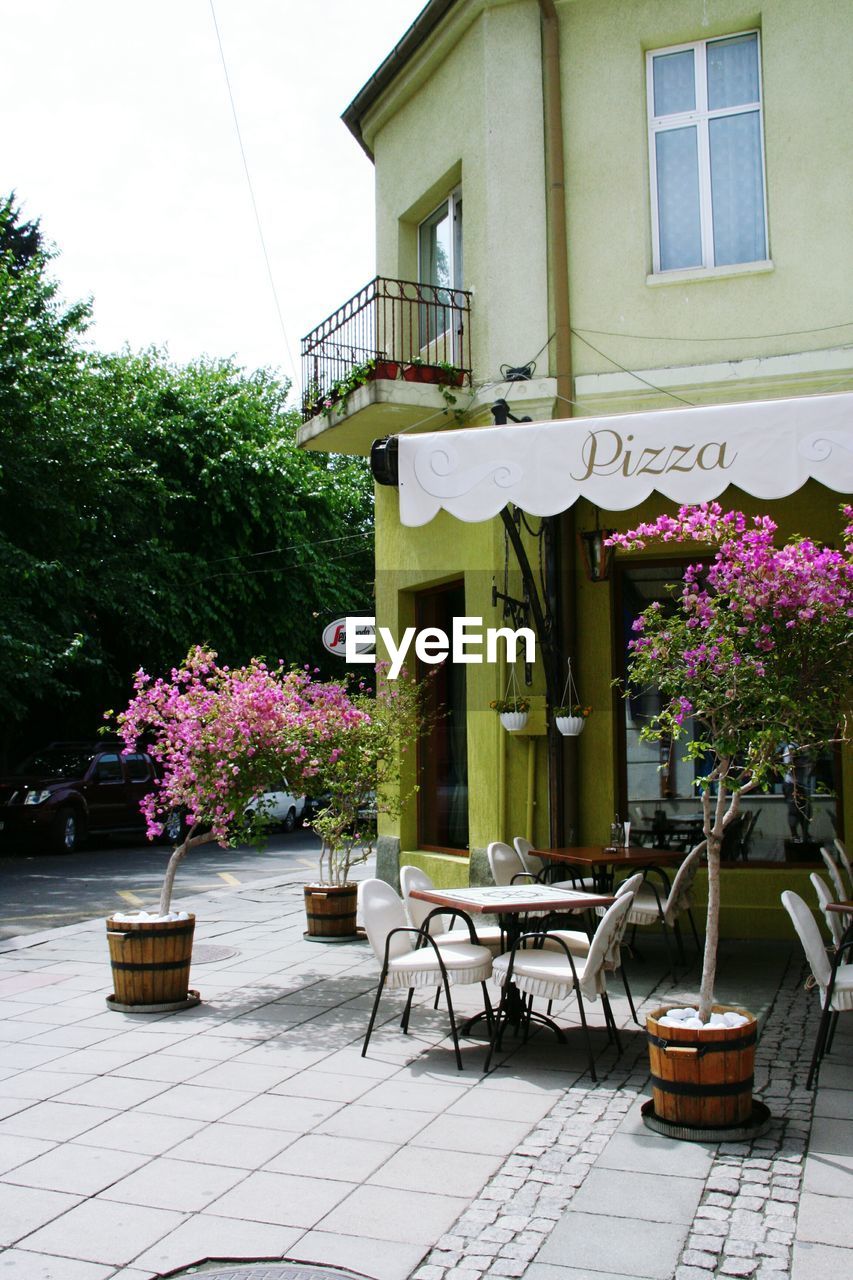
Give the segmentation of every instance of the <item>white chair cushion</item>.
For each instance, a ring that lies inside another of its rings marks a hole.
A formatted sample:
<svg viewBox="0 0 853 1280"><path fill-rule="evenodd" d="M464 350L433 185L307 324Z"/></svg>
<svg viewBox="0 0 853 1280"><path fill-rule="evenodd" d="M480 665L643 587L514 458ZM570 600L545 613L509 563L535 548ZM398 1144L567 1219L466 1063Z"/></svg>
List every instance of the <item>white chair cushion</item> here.
<svg viewBox="0 0 853 1280"><path fill-rule="evenodd" d="M557 950L565 954L559 942L566 945L573 956L587 956L591 939L582 931L555 929L549 931L544 943L544 949Z"/></svg>
<svg viewBox="0 0 853 1280"><path fill-rule="evenodd" d="M574 989L574 979L568 959L563 951L532 949L516 951L511 980L519 990L528 995L548 999L561 999ZM499 986L506 985L510 956L506 954L498 957L493 964L493 977ZM585 960L580 957L574 962L579 982L583 979ZM595 999L595 993L588 998Z"/></svg>
<svg viewBox="0 0 853 1280"><path fill-rule="evenodd" d="M839 1012L853 1010L853 963L839 965L836 976L831 1003L831 1010ZM821 989L821 1004L825 1001L825 989Z"/></svg>
<svg viewBox="0 0 853 1280"><path fill-rule="evenodd" d="M475 920L475 929L478 945L486 947L494 954L498 954L502 950L504 936L499 925L480 925ZM435 942L443 947L448 944L454 944L461 943L470 945L470 937L468 929L464 927L458 927L442 933L433 935Z"/></svg>
<svg viewBox="0 0 853 1280"><path fill-rule="evenodd" d="M433 987L442 984L442 976L438 959L432 946L428 945L395 958L388 964L387 985L394 988ZM486 947L473 945L469 942L457 942L441 947L441 955L450 983L471 984L487 980L492 970L492 955Z"/></svg>
<svg viewBox="0 0 853 1280"><path fill-rule="evenodd" d="M651 887L644 885L637 890L634 896L632 906L628 916L628 924L648 924L658 922L660 915L657 900ZM599 917L603 917L607 909L606 907L598 907L594 910ZM665 911L667 899L663 896L660 902Z"/></svg>

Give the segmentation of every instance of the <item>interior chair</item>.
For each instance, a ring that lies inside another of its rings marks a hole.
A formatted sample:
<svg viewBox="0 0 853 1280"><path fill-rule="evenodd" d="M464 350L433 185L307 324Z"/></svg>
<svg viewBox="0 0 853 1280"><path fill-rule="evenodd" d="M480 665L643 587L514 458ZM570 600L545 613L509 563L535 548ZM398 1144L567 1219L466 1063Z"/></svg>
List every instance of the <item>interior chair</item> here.
<svg viewBox="0 0 853 1280"><path fill-rule="evenodd" d="M622 961L622 946L629 921L629 915L625 914L621 919L620 927L613 935L610 948L606 955L604 962L604 972L620 971L633 1020L637 1025L641 1025L637 1016L624 965ZM584 932L578 930L550 929L543 945L549 949L556 949L559 944L568 948L573 956L587 957L593 940ZM643 873L635 873L634 875L621 882L614 892L617 899L628 895L632 903L643 882ZM599 913L603 916L606 908L598 908Z"/></svg>
<svg viewBox="0 0 853 1280"><path fill-rule="evenodd" d="M823 846L820 851L823 860L832 883L836 901L842 901L846 899L847 895L838 865L832 855L831 849L827 846Z"/></svg>
<svg viewBox="0 0 853 1280"><path fill-rule="evenodd" d="M497 957L493 964L493 978L501 990L501 998L484 1071L488 1071L494 1053L499 1050L508 1015L512 988L523 997L528 1024L533 998L542 998L550 1001L567 997L572 991L576 993L592 1079L597 1080L594 1059L584 1005L585 1000L592 1002L601 997L608 1032L621 1053L621 1046L606 987L606 963L613 950L614 939L631 907L630 894L625 894L608 907L597 928L586 956L573 955L568 946L552 934L525 933L509 952Z"/></svg>
<svg viewBox="0 0 853 1280"><path fill-rule="evenodd" d="M813 915L804 900L793 891L787 890L781 894L782 903L789 915L802 944L808 964L820 993L822 1014L806 1084L806 1089L811 1089L816 1079L823 1056L830 1051L839 1013L853 1009L853 964L839 962L834 966L828 957Z"/></svg>
<svg viewBox="0 0 853 1280"><path fill-rule="evenodd" d="M400 868L400 882L406 913L410 924L417 929L421 929L435 908L434 904L411 896L412 889L429 890L434 889L434 882L428 874L418 867L406 865ZM438 944L470 941L469 929L464 921L454 927L452 915L434 915L428 926L430 934ZM472 917L477 943L489 948L494 955L503 949L503 932L499 925L483 923L481 917Z"/></svg>
<svg viewBox="0 0 853 1280"><path fill-rule="evenodd" d="M841 914L828 910L829 905L836 901L828 886L821 876L816 873L811 873L809 878L816 892L820 909L827 924L833 945L837 949L842 943L844 931L844 927Z"/></svg>
<svg viewBox="0 0 853 1280"><path fill-rule="evenodd" d="M366 1056L384 987L408 990L408 996L401 1024L403 1031L407 1033L413 995L416 989L442 987L445 994L458 1070L463 1068L450 990L451 985L481 984L487 1019L491 1025L493 1015L485 983L492 971L492 957L489 949L478 944L470 932L468 941L439 944L430 936L408 924L402 899L386 882L376 879L368 879L362 883L361 901L364 926L370 945L381 966L381 974L362 1050L362 1057Z"/></svg>
<svg viewBox="0 0 853 1280"><path fill-rule="evenodd" d="M834 844L840 861L845 870L850 888L851 894L853 894L853 866L847 852L844 843L838 838L834 838Z"/></svg>
<svg viewBox="0 0 853 1280"><path fill-rule="evenodd" d="M682 961L684 956L678 917L686 911L698 953L702 949L692 912L692 891L704 847L704 840L684 860L679 867L673 880L669 894L647 877L635 893L631 905L628 923L633 926L632 943L638 926L649 927L659 923L662 929L671 973L676 980L676 971L669 934L671 929L674 934ZM596 913L601 915L605 909L598 907Z"/></svg>

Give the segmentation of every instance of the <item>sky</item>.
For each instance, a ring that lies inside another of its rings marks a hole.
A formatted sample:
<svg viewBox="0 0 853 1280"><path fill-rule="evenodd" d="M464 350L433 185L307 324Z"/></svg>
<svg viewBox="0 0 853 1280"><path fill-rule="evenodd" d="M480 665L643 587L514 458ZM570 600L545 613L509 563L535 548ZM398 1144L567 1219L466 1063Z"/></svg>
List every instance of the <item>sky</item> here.
<svg viewBox="0 0 853 1280"><path fill-rule="evenodd" d="M175 360L234 355L247 368L271 366L298 382L299 340L375 275L373 166L340 119L341 112L386 56L423 6L424 0L212 0L284 328L283 337L242 159L209 0L0 0L0 194L14 189L27 217L40 217L44 234L61 252L53 267L67 299L93 297L95 322L90 338L102 350L164 345Z"/></svg>

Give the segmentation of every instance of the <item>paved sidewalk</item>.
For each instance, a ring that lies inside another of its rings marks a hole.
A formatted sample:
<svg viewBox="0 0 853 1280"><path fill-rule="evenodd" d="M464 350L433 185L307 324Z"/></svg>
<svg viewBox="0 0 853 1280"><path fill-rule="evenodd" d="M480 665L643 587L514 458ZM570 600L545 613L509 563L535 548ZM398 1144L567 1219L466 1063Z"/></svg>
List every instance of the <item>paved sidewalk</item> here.
<svg viewBox="0 0 853 1280"><path fill-rule="evenodd" d="M816 1026L817 999L802 990L802 966L796 949L774 944L729 945L721 967L720 996L744 1003L763 1015L756 1088L776 1116L771 1132L753 1144L683 1145L648 1133L638 1116L648 1077L643 1040L614 985L614 1005L625 1045L618 1061L604 1034L600 1005L592 1010L601 1079L592 1086L576 1031L565 1048L543 1034L509 1052L484 1079L482 1041L465 1041L465 1071L458 1074L448 1045L446 1015L426 1001L415 1008L408 1038L397 1027L402 1000L389 993L366 1060L359 1055L378 970L366 944L323 946L305 941L301 886L289 877L181 902L198 915L192 984L204 997L199 1008L164 1016L121 1015L104 1008L110 975L103 920L0 944L0 1272L1 1280L149 1280L208 1259L291 1259L342 1267L382 1280L479 1280L480 1276L559 1280L612 1280L613 1276L692 1280L718 1275L808 1279L853 1273L853 1074L850 1029L840 1028L814 1107L802 1081ZM652 945L645 961L631 968L632 985L647 1010L673 995ZM458 1011L475 1011L477 992L462 991ZM576 1025L576 1008L557 1013Z"/></svg>

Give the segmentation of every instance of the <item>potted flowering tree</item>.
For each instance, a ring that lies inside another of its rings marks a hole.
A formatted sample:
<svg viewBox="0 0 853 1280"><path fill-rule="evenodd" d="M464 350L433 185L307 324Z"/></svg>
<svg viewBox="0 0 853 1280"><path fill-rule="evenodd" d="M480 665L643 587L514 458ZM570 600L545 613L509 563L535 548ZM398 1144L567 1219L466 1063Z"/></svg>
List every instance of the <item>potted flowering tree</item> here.
<svg viewBox="0 0 853 1280"><path fill-rule="evenodd" d="M695 1017L661 1008L648 1019L651 1052L661 1049L668 1058L667 1076L682 1087L669 1091L655 1087L655 1110L682 1124L706 1122L715 1114L720 1125L742 1123L752 1114L751 1082L715 1100L714 1086L702 1080L726 1078L713 1070L715 1052L697 1052L703 1036L754 1051L755 1019L747 1013L743 1021L714 1003L720 900L720 857L725 831L738 816L742 795L768 786L786 772L785 751L792 742L804 750L847 739L851 688L851 611L853 607L853 507L844 507L843 551L828 549L800 536L779 549L773 544L777 526L767 517L748 518L712 503L688 508L608 539L608 544L630 550L683 541L714 549L713 563L688 565L680 592L669 608L655 601L633 622L635 637L630 643L629 682L636 688L657 688L664 704L644 731L646 738L684 740L686 760L710 760L710 770L699 780L708 871L707 921L699 1004ZM741 1053L742 1075L752 1077L747 1055Z"/></svg>
<svg viewBox="0 0 853 1280"><path fill-rule="evenodd" d="M236 670L218 664L214 652L196 646L168 679L154 679L142 670L136 673L132 702L115 720L127 751L133 751L141 738L161 771L155 789L140 802L150 839L175 831L175 845L165 871L157 913L114 914L106 923L116 989L109 1006L141 1012L183 1007L199 1001L196 993L188 993L194 916L171 910L172 889L179 864L191 849L213 841L223 846L246 842L262 844L266 826L263 808L250 804L278 784L288 768L294 786L303 768L309 768L307 742L304 755L291 751L296 726L302 728L304 713L301 690L304 674L270 668L258 658ZM315 718L311 731L314 740L337 731L343 712L330 697L323 723Z"/></svg>

